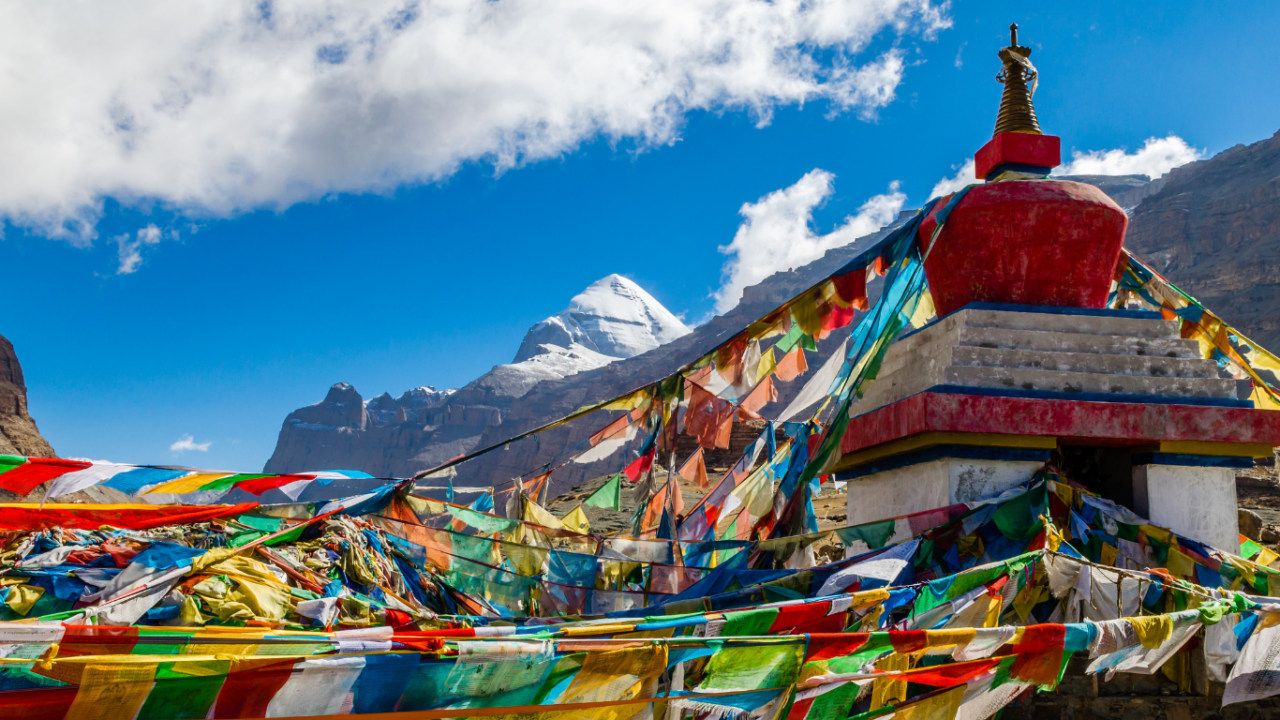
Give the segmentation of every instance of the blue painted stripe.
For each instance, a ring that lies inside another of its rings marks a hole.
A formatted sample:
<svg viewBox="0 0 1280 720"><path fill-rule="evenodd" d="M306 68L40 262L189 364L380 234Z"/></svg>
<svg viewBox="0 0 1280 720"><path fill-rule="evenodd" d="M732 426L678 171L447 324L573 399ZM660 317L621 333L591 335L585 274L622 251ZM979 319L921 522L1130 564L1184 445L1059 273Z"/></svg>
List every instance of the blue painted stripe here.
<svg viewBox="0 0 1280 720"><path fill-rule="evenodd" d="M1047 462L1051 456L1051 450L1019 448L1006 448L985 446L943 444L901 454L863 464L850 469L834 473L836 479L844 481L945 458L1038 462Z"/></svg>
<svg viewBox="0 0 1280 720"><path fill-rule="evenodd" d="M1056 391L1025 390L1017 388L990 388L942 384L925 389L922 393L956 394L1037 399L1066 400L1096 402L1172 405L1180 405L1206 407L1222 407L1251 409L1255 406L1251 400L1243 399L1178 397L1112 393L1080 393Z"/></svg>
<svg viewBox="0 0 1280 720"><path fill-rule="evenodd" d="M1238 468L1252 468L1254 464L1253 458L1248 457L1199 455L1153 452L1132 455L1132 465L1163 465L1197 467Z"/></svg>

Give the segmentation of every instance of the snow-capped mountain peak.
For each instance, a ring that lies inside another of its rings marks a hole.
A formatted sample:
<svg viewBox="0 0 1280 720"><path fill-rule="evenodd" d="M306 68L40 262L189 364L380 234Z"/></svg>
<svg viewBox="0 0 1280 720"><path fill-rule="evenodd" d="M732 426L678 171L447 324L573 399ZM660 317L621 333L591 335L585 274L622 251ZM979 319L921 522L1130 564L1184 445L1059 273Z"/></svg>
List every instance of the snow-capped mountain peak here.
<svg viewBox="0 0 1280 720"><path fill-rule="evenodd" d="M612 273L591 285L572 299L565 310L534 325L527 333L513 361L518 363L547 351L541 346L550 345L566 348L576 345L613 358L628 358L648 351L689 333L690 329L634 281Z"/></svg>

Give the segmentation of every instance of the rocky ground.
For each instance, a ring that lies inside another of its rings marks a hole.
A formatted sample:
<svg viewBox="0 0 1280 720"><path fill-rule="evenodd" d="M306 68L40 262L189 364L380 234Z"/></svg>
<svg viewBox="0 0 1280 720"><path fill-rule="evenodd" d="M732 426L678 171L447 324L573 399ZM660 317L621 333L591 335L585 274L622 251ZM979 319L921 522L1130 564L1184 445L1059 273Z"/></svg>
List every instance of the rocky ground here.
<svg viewBox="0 0 1280 720"><path fill-rule="evenodd" d="M1274 459L1265 464L1258 462L1253 469L1237 471L1236 481L1238 505L1240 509L1240 532L1275 549L1280 541L1280 479Z"/></svg>

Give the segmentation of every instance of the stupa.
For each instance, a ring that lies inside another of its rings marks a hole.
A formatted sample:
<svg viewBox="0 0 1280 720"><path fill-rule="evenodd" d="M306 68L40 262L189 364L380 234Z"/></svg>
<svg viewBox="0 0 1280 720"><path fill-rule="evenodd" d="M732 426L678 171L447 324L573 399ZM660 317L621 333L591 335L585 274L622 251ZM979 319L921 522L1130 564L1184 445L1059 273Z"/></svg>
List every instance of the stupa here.
<svg viewBox="0 0 1280 720"><path fill-rule="evenodd" d="M1106 308L1128 221L1124 210L1094 186L1048 178L1060 161L1060 138L1042 133L1031 101L1039 78L1028 47L1018 45L1016 24L1008 47L1001 49L1003 94L993 138L974 155L978 184L934 205L952 208L940 225L936 209L921 225L917 235L938 319L897 341L887 352L878 379L855 407L834 475L848 484L848 523L852 525L988 497L1023 481L1048 461L1099 494L1183 535L1222 549L1239 546L1234 475L1280 444L1280 413L1256 410L1250 401L1238 399L1235 380L1220 378L1216 362L1201 357L1196 340L1181 339L1178 324L1156 312Z"/></svg>

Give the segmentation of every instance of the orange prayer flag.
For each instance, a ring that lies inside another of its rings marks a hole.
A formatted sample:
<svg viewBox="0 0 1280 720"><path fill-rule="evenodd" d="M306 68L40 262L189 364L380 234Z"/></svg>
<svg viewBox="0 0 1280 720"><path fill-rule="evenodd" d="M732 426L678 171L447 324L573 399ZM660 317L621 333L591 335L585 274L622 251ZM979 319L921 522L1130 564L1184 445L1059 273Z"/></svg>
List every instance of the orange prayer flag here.
<svg viewBox="0 0 1280 720"><path fill-rule="evenodd" d="M715 352L715 366L717 371L726 382L731 385L738 385L743 374L743 359L748 343L745 333L731 340Z"/></svg>
<svg viewBox="0 0 1280 720"><path fill-rule="evenodd" d="M685 462L677 472L678 475L695 484L701 488L707 488L709 484L705 463L704 454L704 448L698 447L695 451Z"/></svg>
<svg viewBox="0 0 1280 720"><path fill-rule="evenodd" d="M543 487L550 476L552 472L546 472L523 482L522 485L524 493L527 497L537 499L543 488Z"/></svg>
<svg viewBox="0 0 1280 720"><path fill-rule="evenodd" d="M773 376L770 376L756 386L748 396L742 400L739 406L739 416L748 419L761 419L757 412L766 405L776 400L778 395L773 382Z"/></svg>
<svg viewBox="0 0 1280 720"><path fill-rule="evenodd" d="M734 409L732 403L719 398L695 383L688 382L686 386L686 396L689 400L685 418L684 432L698 439L699 445L704 448L727 447L727 431L725 435L725 445L719 445L722 424L727 420L731 422Z"/></svg>
<svg viewBox="0 0 1280 720"><path fill-rule="evenodd" d="M777 363L775 374L782 381L789 382L808 370L807 362L803 348L797 345Z"/></svg>
<svg viewBox="0 0 1280 720"><path fill-rule="evenodd" d="M731 436L734 419L734 415L731 411L727 417L717 429L713 443L713 448L726 449L730 447Z"/></svg>
<svg viewBox="0 0 1280 720"><path fill-rule="evenodd" d="M623 432L630 423L631 419L631 414L627 413L620 416L589 437L589 442L592 447L598 445L601 441L612 438L619 433Z"/></svg>

